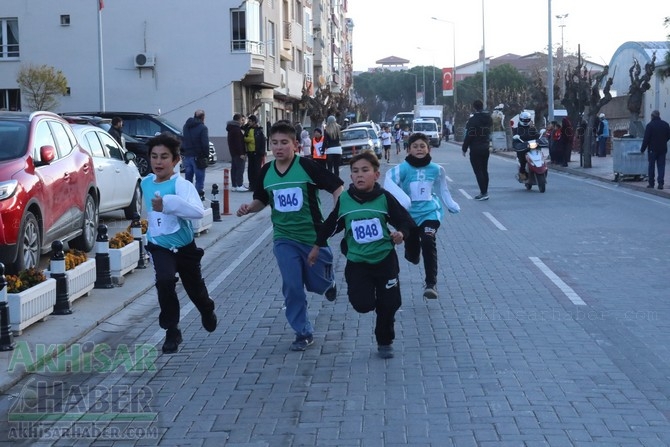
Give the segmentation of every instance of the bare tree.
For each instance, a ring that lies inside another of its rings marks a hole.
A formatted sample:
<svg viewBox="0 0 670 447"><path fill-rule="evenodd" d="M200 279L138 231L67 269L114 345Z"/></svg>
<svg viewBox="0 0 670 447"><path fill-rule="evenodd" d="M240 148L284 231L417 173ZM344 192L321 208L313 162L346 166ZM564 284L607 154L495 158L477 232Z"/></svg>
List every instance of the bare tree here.
<svg viewBox="0 0 670 447"><path fill-rule="evenodd" d="M656 52L654 50L651 62L646 63L644 69L644 74L642 75L641 67L637 59L633 59L633 64L629 70L630 85L628 95L627 108L630 113L629 134L634 137L642 137L644 133L644 126L640 119L640 115L644 94L651 86L649 82L655 69Z"/></svg>
<svg viewBox="0 0 670 447"><path fill-rule="evenodd" d="M593 130L596 125L596 121L599 111L603 106L611 101L612 97L610 91L613 81L612 77L607 78L603 90L603 96L600 95L600 86L603 80L609 73L609 66L606 65L603 71L599 73L593 78L589 75L590 89L589 102L586 111L586 117L587 127L584 136L583 159L583 168L592 168L591 157L591 146L594 134Z"/></svg>

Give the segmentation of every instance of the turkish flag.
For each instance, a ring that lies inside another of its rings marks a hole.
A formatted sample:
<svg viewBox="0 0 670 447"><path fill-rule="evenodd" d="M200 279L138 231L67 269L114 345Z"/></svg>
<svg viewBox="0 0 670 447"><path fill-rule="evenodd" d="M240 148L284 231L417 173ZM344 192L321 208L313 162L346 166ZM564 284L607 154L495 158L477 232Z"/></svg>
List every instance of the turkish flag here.
<svg viewBox="0 0 670 447"><path fill-rule="evenodd" d="M442 68L442 84L443 96L453 96L453 86L454 82L453 75L453 68Z"/></svg>

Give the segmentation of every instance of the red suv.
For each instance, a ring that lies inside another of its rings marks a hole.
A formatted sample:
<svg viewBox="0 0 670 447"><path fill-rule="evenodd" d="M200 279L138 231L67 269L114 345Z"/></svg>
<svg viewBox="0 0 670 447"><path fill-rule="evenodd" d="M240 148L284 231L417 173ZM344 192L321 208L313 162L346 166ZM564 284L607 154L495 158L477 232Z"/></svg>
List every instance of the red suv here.
<svg viewBox="0 0 670 447"><path fill-rule="evenodd" d="M4 263L9 271L17 271L38 265L42 254L49 251L54 240L70 241L69 246L89 252L94 246L98 221L98 198L96 192L95 175L91 156L80 147L69 124L55 113L38 111L33 113L15 112L0 112L0 262Z"/></svg>

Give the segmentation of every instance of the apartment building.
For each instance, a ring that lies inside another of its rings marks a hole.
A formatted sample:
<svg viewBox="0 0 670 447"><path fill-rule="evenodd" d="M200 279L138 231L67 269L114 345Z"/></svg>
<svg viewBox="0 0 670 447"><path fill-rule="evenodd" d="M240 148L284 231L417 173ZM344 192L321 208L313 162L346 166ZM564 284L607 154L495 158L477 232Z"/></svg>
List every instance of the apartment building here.
<svg viewBox="0 0 670 447"><path fill-rule="evenodd" d="M72 0L55 2L51 0L3 0L0 4L0 108L20 109L23 103L15 77L23 64L52 66L63 72L68 81L68 94L60 99L57 112L113 110L159 113L180 127L198 108L205 109L211 138L223 160L228 157L225 126L234 113L257 114L262 122L288 119L295 122L304 120L300 104L303 92L314 94L318 88L327 88L336 93L351 88L351 21L346 18L347 0L203 0L196 2L180 0Z"/></svg>

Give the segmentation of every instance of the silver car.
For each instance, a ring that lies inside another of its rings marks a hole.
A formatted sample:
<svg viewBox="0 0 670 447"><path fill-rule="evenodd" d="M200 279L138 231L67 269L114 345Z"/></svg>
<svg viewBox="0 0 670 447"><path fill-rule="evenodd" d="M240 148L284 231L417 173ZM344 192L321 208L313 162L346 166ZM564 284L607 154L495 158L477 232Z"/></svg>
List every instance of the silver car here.
<svg viewBox="0 0 670 447"><path fill-rule="evenodd" d="M348 128L342 131L341 134L340 141L342 149L342 162L348 161L355 155L365 150L375 151L374 143L369 134L368 129L360 127L362 128Z"/></svg>

